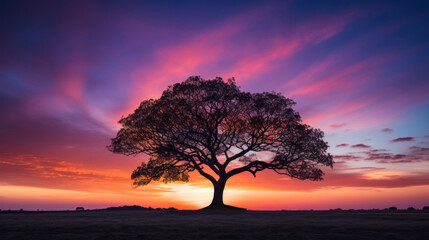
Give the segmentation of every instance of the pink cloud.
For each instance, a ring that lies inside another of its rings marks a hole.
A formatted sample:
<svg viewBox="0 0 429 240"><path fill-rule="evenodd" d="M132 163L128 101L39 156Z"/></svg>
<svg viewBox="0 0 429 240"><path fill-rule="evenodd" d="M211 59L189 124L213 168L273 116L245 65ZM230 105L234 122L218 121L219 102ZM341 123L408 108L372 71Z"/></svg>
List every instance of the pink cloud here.
<svg viewBox="0 0 429 240"><path fill-rule="evenodd" d="M347 125L348 124L342 123L344 124L331 124L330 127L333 128L341 128Z"/></svg>
<svg viewBox="0 0 429 240"><path fill-rule="evenodd" d="M393 121L400 121L405 116L402 114L403 108L397 106L403 106L408 108L411 106L417 106L422 104L425 92L426 86L423 86L415 91L412 96L407 96L399 93L401 87L388 87L379 89L371 94L367 94L352 101L337 101L328 107L324 106L319 106L322 110L311 111L309 115L304 115L303 119L307 123L322 128L327 128L332 125L332 121L336 121L341 118L343 122L347 122L351 130L357 130L381 125ZM328 102L333 99L331 95L321 96L311 96L305 97L306 101L321 102ZM351 92L349 91L339 91L335 98L340 98L342 92ZM393 95L398 96L394 98L390 97ZM365 88L365 86L361 86L361 88ZM376 78L375 76L370 78Z"/></svg>
<svg viewBox="0 0 429 240"><path fill-rule="evenodd" d="M54 156L54 158L32 154L21 154L15 155L2 153L0 157L0 172L4 179L3 183L14 185L41 187L45 187L59 189L79 189L94 190L102 188L107 189L112 189L117 188L122 185L123 190L126 190L125 186L129 185L129 178L122 173L116 172L107 172L89 168L77 163L60 160Z"/></svg>
<svg viewBox="0 0 429 240"><path fill-rule="evenodd" d="M364 108L370 105L377 97L370 96L369 97L363 98L355 101L343 102L332 106L328 108L323 110L323 112L313 113L309 116L303 118L306 123L320 127L323 127L327 125L330 126L329 122L333 119L341 119L348 122L353 121L355 117L360 116L360 111ZM358 125L354 124L347 124L354 127L352 128L357 128Z"/></svg>
<svg viewBox="0 0 429 240"><path fill-rule="evenodd" d="M276 61L288 59L307 45L317 44L336 35L343 30L345 26L351 22L355 18L355 13L348 13L338 17L328 18L315 18L297 27L291 35L283 38L278 38L267 42L268 46L273 46L266 51L253 54L237 62L236 65L226 72L226 76L233 76L237 77L239 81L246 81L250 78L255 78L261 74L269 71L276 67ZM256 45L251 48L255 49Z"/></svg>
<svg viewBox="0 0 429 240"><path fill-rule="evenodd" d="M158 97L161 92L167 85L175 82L182 81L191 75L201 75L210 73L217 68L219 76L227 78L233 76L241 83L252 79L277 67L276 60L283 60L292 56L306 45L319 43L339 33L353 19L355 14L348 13L338 17L320 17L307 22L296 28L293 33L285 37L267 38L259 42L250 42L238 45L230 40L235 36L243 36L245 30L250 27L248 23L269 13L269 7L262 12L258 10L258 14L252 11L241 15L216 28L207 31L195 36L188 41L171 46L164 47L157 52L153 63L136 69L132 75L137 87L132 94L130 105L123 113L128 113L134 109L142 99ZM218 62L225 57L229 58L234 62L232 67L217 67ZM261 51L254 49L260 49L261 43L266 45Z"/></svg>
<svg viewBox="0 0 429 240"><path fill-rule="evenodd" d="M310 95L313 97L339 91L344 92L345 89L350 89L356 86L364 83L370 81L370 78L367 76L371 69L375 66L381 65L391 59L388 55L372 58L370 58L348 66L343 69L339 66L335 67L340 69L331 69L330 73L329 75L310 82L305 77L309 77L304 74L290 81L297 83L304 83L306 84L293 90L289 94L290 96L303 95ZM319 71L320 76L325 71L327 62L333 64L332 59L328 58L320 63L316 63L314 67L310 67L310 71L320 70ZM312 75L316 75L315 71Z"/></svg>
<svg viewBox="0 0 429 240"><path fill-rule="evenodd" d="M351 44L346 44L341 51L336 51L332 54L324 59L309 66L296 77L284 84L285 95L289 97L291 96L300 103L301 101L312 103L312 108L309 114L304 114L304 121L322 128L329 128L332 124L331 119L338 118L348 122L351 130L357 130L384 124L393 121L399 121L403 117L401 109L408 108L424 101L422 95L427 86L423 86L411 96L407 96L403 94L395 93L400 89L408 88L410 86L394 86L390 85L376 90L371 88L370 83L376 82L380 82L380 76L385 69L384 65L397 59L401 53L393 51L387 51L378 55L350 65L343 65L351 58L343 53L350 53L351 49L356 49L363 47L361 42L367 42L370 37L374 37L379 34L373 33ZM343 103L354 104L359 104L359 102L365 102L367 104L347 112L341 111L335 111L342 108ZM409 75L409 70L406 70L402 73L395 75L395 77L399 77ZM397 25L393 28L389 28L388 32L397 29ZM322 103L326 105L320 105L314 106L314 103ZM336 101L332 102L334 94ZM358 96L351 100L351 96ZM393 94L398 97L392 98ZM398 108L399 105L404 107ZM369 117L363 118L364 115Z"/></svg>
<svg viewBox="0 0 429 240"><path fill-rule="evenodd" d="M243 14L216 28L201 33L191 38L191 40L162 48L156 52L154 61L150 64L143 63L142 66L135 69L131 76L135 85L135 90L131 93L131 100L130 104L123 112L126 114L134 110L141 100L151 98L157 98L160 94L168 85L185 80L192 75L201 75L208 66L214 67L213 65L217 63L223 56L229 55L230 44L228 43L228 39L244 30L247 27L245 21L251 17L254 12Z"/></svg>
<svg viewBox="0 0 429 240"><path fill-rule="evenodd" d="M243 181L249 183L246 189L282 190L306 192L324 189L329 189L355 187L359 187L368 189L381 188L399 188L417 186L425 186L429 185L429 175L425 172L410 172L390 173L385 167L367 167L357 168L344 166L342 169L325 170L324 180L316 182L312 181L303 181L286 177L279 176L272 172L261 172L258 177L254 178L251 174L238 176L229 180L230 181L229 186L242 186ZM371 174L378 177L371 178ZM278 179L275 181L272 179Z"/></svg>
<svg viewBox="0 0 429 240"><path fill-rule="evenodd" d="M287 81L283 86L283 88L287 89L288 88L292 88L297 85L300 85L306 82L311 82L320 77L320 75L326 72L332 65L334 60L334 56L331 56L321 61L311 65L304 71L303 71L296 77L291 80Z"/></svg>
<svg viewBox="0 0 429 240"><path fill-rule="evenodd" d="M350 145L348 144L338 144L340 145L336 145L336 147L346 147Z"/></svg>

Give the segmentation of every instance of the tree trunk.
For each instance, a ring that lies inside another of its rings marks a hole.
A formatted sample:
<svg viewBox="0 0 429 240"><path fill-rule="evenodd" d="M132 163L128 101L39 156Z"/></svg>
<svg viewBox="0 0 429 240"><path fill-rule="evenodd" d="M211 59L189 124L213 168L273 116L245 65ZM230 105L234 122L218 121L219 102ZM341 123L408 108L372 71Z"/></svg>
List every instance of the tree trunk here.
<svg viewBox="0 0 429 240"><path fill-rule="evenodd" d="M209 207L214 208L221 208L224 206L225 206L223 202L223 194L225 187L226 181L221 179L215 184L214 185L214 193L213 197L212 202Z"/></svg>
<svg viewBox="0 0 429 240"><path fill-rule="evenodd" d="M214 189L214 193L212 201L210 205L200 210L240 210L244 211L247 209L235 207L227 205L224 204L223 199L223 195L226 183L226 179L222 178L221 178L215 183L213 183Z"/></svg>

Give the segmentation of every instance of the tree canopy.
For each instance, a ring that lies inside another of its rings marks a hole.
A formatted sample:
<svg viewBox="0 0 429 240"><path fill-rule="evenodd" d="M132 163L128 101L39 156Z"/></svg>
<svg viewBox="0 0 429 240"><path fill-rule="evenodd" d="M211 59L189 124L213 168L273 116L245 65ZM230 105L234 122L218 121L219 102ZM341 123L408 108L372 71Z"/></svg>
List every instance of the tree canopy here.
<svg viewBox="0 0 429 240"><path fill-rule="evenodd" d="M233 176L247 171L255 176L259 172L267 169L298 179L322 180L323 173L319 166L333 166L332 156L327 152L328 144L323 140L324 132L302 123L299 113L293 110L294 101L275 92L251 93L240 90L234 79L224 80L220 78L205 80L198 76L194 76L181 83L177 83L167 88L159 99L146 100L131 114L119 121L122 127L108 147L110 151L127 155L149 154L150 158L148 162L144 162L131 174L135 186L145 185L154 180L166 182L179 181L189 181L189 172L196 171L213 183L215 191L211 207L224 206L222 196L226 181Z"/></svg>

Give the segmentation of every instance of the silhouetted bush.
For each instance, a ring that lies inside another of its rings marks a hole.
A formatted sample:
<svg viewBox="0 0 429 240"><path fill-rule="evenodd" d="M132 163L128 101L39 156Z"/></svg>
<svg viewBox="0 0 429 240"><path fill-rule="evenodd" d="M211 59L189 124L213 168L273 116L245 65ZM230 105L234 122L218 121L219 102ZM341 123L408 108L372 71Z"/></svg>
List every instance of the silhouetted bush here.
<svg viewBox="0 0 429 240"><path fill-rule="evenodd" d="M105 210L114 211L131 210L151 210L149 211L158 210L177 210L177 209L172 207L168 208L160 208L144 207L136 205L129 206L125 205L124 206L112 207L107 208L103 209L101 209L102 211Z"/></svg>
<svg viewBox="0 0 429 240"><path fill-rule="evenodd" d="M82 207L76 207L76 211L84 211L84 208Z"/></svg>
<svg viewBox="0 0 429 240"><path fill-rule="evenodd" d="M395 207L390 207L389 210L392 211L396 211L398 209Z"/></svg>
<svg viewBox="0 0 429 240"><path fill-rule="evenodd" d="M406 209L409 211L414 211L416 209L414 207L410 207Z"/></svg>
<svg viewBox="0 0 429 240"><path fill-rule="evenodd" d="M422 210L425 211L429 211L429 206L424 206Z"/></svg>
<svg viewBox="0 0 429 240"><path fill-rule="evenodd" d="M137 205L135 205L129 206L125 205L123 206L115 207L111 207L104 209L107 210L149 210L149 208L142 207Z"/></svg>

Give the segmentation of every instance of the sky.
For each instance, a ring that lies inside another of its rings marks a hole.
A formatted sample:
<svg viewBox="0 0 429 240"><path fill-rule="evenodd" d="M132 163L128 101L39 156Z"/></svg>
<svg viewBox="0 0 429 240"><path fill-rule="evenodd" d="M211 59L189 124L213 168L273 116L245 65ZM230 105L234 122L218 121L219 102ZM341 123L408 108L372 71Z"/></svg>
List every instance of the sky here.
<svg viewBox="0 0 429 240"><path fill-rule="evenodd" d="M429 26L428 3L422 1L146 1L0 1L0 209L52 210L73 209L78 206L97 208L124 205L139 205L147 207L175 207L179 209L197 209L210 204L213 191L210 182L193 173L189 183L154 183L134 189L129 175L148 155L126 156L111 153L106 148L120 127L117 120L133 112L143 100L159 97L169 85L186 80L189 76L198 75L206 79L234 77L242 90L252 92L277 91L297 102L295 109L301 114L304 123L323 130L335 162L333 169L324 168L324 180L319 182L295 180L266 170L255 177L245 173L231 178L227 184L224 200L226 204L259 210L300 209L369 209L395 206L400 208L429 206Z"/></svg>

